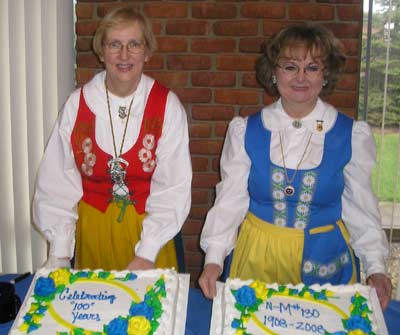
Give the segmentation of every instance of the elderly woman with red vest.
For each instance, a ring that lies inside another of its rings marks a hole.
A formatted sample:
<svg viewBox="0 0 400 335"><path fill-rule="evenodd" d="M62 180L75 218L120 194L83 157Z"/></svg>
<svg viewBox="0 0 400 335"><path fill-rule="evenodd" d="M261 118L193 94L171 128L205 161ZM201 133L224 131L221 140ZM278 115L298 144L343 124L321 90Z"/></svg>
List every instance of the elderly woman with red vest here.
<svg viewBox="0 0 400 335"><path fill-rule="evenodd" d="M188 130L185 110L176 95L153 79L143 74L144 65L150 58L156 47L156 41L148 21L143 15L130 7L122 7L110 12L100 23L93 39L93 48L105 67L105 71L98 73L90 82L73 92L67 100L54 128L45 152L39 171L33 205L34 222L50 243L49 259L46 266L53 267L69 265L70 259L74 258L76 268L128 269L133 270L157 267L179 267L174 240L189 212L191 199L190 192L192 174L188 142Z"/></svg>

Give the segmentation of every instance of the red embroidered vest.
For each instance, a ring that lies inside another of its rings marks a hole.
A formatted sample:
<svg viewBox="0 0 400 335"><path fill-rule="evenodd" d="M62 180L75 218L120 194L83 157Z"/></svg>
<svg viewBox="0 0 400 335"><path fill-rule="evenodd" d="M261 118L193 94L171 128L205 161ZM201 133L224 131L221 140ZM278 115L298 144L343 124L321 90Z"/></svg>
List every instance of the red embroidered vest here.
<svg viewBox="0 0 400 335"><path fill-rule="evenodd" d="M129 162L125 182L130 192L130 199L140 215L145 212L145 206L150 190L150 183L156 164L156 158L155 154L158 141L162 133L168 89L155 81L148 97L138 138L133 147L120 157ZM71 136L71 142L76 164L82 178L83 195L82 200L103 212L107 209L108 205L112 200L112 193L113 185L108 169L107 162L113 157L98 146L95 139L95 116L86 104L82 89L77 117Z"/></svg>

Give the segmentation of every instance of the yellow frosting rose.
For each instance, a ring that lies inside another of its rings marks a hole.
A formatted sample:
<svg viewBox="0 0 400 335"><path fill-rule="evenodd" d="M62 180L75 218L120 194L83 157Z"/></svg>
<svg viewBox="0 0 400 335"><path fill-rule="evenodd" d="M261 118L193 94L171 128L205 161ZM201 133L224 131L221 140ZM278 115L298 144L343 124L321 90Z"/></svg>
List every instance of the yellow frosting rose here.
<svg viewBox="0 0 400 335"><path fill-rule="evenodd" d="M367 335L365 332L359 329L354 330L349 331L348 335L349 334L350 335Z"/></svg>
<svg viewBox="0 0 400 335"><path fill-rule="evenodd" d="M70 274L70 272L66 269L62 268L53 272L48 276L53 279L56 287L60 285L65 285L69 284Z"/></svg>
<svg viewBox="0 0 400 335"><path fill-rule="evenodd" d="M261 282L257 280L255 281L253 281L250 285L250 287L254 289L255 293L257 299L265 300L267 296L267 289L264 283Z"/></svg>
<svg viewBox="0 0 400 335"><path fill-rule="evenodd" d="M150 332L151 328L150 321L149 323L148 319L143 316L135 316L130 319L128 325L128 335L146 335Z"/></svg>

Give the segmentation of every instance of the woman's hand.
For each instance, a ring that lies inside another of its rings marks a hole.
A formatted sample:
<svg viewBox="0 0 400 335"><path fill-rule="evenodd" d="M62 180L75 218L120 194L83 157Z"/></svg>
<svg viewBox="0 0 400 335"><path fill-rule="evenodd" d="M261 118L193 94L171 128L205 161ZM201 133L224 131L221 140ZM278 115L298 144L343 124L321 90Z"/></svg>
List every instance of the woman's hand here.
<svg viewBox="0 0 400 335"><path fill-rule="evenodd" d="M199 279L199 284L204 294L207 298L212 299L216 296L216 282L219 277L221 274L222 270L220 266L216 264L210 263L205 266L201 275Z"/></svg>
<svg viewBox="0 0 400 335"><path fill-rule="evenodd" d="M379 273L378 273L370 275L367 279L367 284L375 288L379 299L382 310L385 310L390 302L392 290L392 285L390 280L385 274Z"/></svg>
<svg viewBox="0 0 400 335"><path fill-rule="evenodd" d="M154 269L154 263L144 258L137 256L135 256L133 260L128 264L127 269L131 271L140 270L145 270Z"/></svg>

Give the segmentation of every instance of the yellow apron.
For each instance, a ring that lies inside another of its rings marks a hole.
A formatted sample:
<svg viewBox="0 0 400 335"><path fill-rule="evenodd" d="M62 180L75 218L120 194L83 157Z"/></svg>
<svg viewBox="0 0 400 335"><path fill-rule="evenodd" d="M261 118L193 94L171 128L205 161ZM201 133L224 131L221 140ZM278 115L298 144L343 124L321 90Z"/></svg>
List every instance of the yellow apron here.
<svg viewBox="0 0 400 335"><path fill-rule="evenodd" d="M96 269L100 268L106 270L124 270L133 259L135 255L134 247L140 239L142 228L142 223L146 214L139 215L133 205L128 205L122 222L117 222L117 219L120 214L120 207L114 202L110 203L105 213L104 213L82 201L80 201L78 208L78 218L76 233L75 268L80 269ZM155 267L160 268L173 268L178 269L176 253L174 241L170 240L160 251L155 262Z"/></svg>
<svg viewBox="0 0 400 335"><path fill-rule="evenodd" d="M257 279L269 283L275 283L286 284L288 283L297 284L302 282L302 264L304 244L304 230L276 226L260 219L253 214L249 212L242 224L233 256L229 277L234 278L239 278L244 280L251 279ZM348 243L349 239L348 233L342 222L337 221L344 238ZM357 279L355 274L351 279L349 283L355 283ZM352 261L354 265L354 259Z"/></svg>

